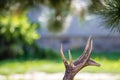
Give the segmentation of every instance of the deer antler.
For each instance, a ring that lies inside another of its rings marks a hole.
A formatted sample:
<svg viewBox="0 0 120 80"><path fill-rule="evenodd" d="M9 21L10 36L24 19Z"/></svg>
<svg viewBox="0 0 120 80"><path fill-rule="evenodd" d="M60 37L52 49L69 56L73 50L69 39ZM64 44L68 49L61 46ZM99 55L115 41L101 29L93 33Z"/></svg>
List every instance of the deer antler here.
<svg viewBox="0 0 120 80"><path fill-rule="evenodd" d="M69 55L69 59L70 63L69 65L65 57L62 49L62 44L60 50L60 51L62 59L64 63L66 69L65 74L63 78L63 80L73 80L75 75L83 68L87 66L100 66L100 64L99 64L94 61L90 59L90 56L92 51L93 45L93 40L92 42L91 37L89 37L86 44L85 48L81 56L74 62L72 62L72 57L69 49L68 51Z"/></svg>

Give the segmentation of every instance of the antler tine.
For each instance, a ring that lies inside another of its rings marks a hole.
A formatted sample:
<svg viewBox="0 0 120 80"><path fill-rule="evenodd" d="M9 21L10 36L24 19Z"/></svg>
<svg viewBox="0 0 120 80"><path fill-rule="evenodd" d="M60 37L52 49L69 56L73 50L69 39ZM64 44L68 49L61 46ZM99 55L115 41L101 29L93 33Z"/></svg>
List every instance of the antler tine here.
<svg viewBox="0 0 120 80"><path fill-rule="evenodd" d="M101 66L101 65L93 60L89 59L86 65L84 66L99 66L97 67Z"/></svg>
<svg viewBox="0 0 120 80"><path fill-rule="evenodd" d="M91 36L90 36L87 41L86 46L85 44L85 48L82 54L74 63L74 64L78 64L81 60L86 54L88 50L91 43ZM92 49L91 48L91 50L92 50Z"/></svg>
<svg viewBox="0 0 120 80"><path fill-rule="evenodd" d="M88 54L88 58L89 58L92 52L93 46L93 40L91 40L90 43Z"/></svg>
<svg viewBox="0 0 120 80"><path fill-rule="evenodd" d="M65 66L66 68L68 65L68 63L64 55L62 45L61 43L61 47L60 50L61 56Z"/></svg>
<svg viewBox="0 0 120 80"><path fill-rule="evenodd" d="M79 59L80 60L87 52L91 43L91 36L90 36L87 41L86 46L85 44L85 48L82 54Z"/></svg>
<svg viewBox="0 0 120 80"><path fill-rule="evenodd" d="M91 40L91 36L90 36L87 41L86 45L85 46L85 50L84 48L83 54L86 53L89 47Z"/></svg>
<svg viewBox="0 0 120 80"><path fill-rule="evenodd" d="M92 51L93 45L93 40L92 42L91 37L89 37L84 50L82 56L74 63L76 64L77 62L77 66L75 70L79 71L81 68L85 67L88 62Z"/></svg>
<svg viewBox="0 0 120 80"><path fill-rule="evenodd" d="M91 53L92 53L93 45L93 40L91 40L90 45L90 46L87 58L88 60L86 64L84 65L89 66L100 66L100 64L96 62L95 61L90 59Z"/></svg>
<svg viewBox="0 0 120 80"><path fill-rule="evenodd" d="M74 65L72 61L72 56L69 48L68 52L69 56L70 66L74 67Z"/></svg>

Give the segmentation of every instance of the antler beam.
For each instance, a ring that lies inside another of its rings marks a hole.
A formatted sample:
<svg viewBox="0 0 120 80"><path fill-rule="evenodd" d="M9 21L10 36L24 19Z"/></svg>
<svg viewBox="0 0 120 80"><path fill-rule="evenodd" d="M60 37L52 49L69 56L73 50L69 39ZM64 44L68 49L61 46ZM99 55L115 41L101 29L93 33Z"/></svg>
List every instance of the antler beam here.
<svg viewBox="0 0 120 80"><path fill-rule="evenodd" d="M100 64L99 64L94 61L90 59L90 57L93 47L93 40L92 42L91 37L89 37L86 44L85 48L81 56L74 62L72 61L72 57L69 49L68 51L70 64L69 62L69 65L64 55L62 45L61 46L60 50L61 56L65 66L66 70L65 69L65 74L63 78L63 80L73 80L75 75L83 68L87 66L100 66Z"/></svg>

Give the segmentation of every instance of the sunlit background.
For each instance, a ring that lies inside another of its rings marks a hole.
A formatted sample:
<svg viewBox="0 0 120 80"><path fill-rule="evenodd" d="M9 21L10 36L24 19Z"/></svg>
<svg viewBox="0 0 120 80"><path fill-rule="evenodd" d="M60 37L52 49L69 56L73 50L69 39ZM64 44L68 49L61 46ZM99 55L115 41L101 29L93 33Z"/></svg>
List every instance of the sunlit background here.
<svg viewBox="0 0 120 80"><path fill-rule="evenodd" d="M67 51L71 48L71 53L73 57L73 60L75 60L81 55L87 40L90 35L92 37L93 43L94 48L91 56L94 60L101 64L101 67L87 67L80 71L80 72L75 79L88 80L88 79L93 80L120 80L120 67L119 69L120 63L120 13L120 0L108 0L110 1L104 0L0 0L0 80L57 80L62 80L63 75L65 70L61 57L59 53L60 45L63 44L63 50L67 59L68 57ZM90 78L92 74L93 78Z"/></svg>

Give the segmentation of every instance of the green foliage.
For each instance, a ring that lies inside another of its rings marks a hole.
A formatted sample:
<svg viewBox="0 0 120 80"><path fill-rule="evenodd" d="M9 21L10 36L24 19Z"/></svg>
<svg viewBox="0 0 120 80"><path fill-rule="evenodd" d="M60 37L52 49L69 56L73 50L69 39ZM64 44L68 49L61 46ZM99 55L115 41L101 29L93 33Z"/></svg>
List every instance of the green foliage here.
<svg viewBox="0 0 120 80"><path fill-rule="evenodd" d="M48 59L55 59L59 57L60 57L58 53L59 52L54 51L50 49L46 49L40 48L38 53L37 51L35 55L34 54L35 58Z"/></svg>
<svg viewBox="0 0 120 80"><path fill-rule="evenodd" d="M102 0L91 0L92 2L92 4L88 6L88 9L90 13L95 13L100 10L104 8L104 6L102 2Z"/></svg>
<svg viewBox="0 0 120 80"><path fill-rule="evenodd" d="M55 14L54 15L55 17L52 24L51 25L52 27L55 26L54 29L57 25L61 25L56 28L60 29L61 27L62 21L58 21L57 22L56 17L61 15L61 12L63 9L61 9L61 7L65 7L64 10L66 8L67 5L63 5L63 3L65 4L69 4L69 2L68 1L62 2L59 0L59 3L58 3L54 0L11 0L13 1L7 0L2 0L4 1L0 1L0 11L1 9L0 18L0 49L1 47L0 54L0 59L11 58L16 58L21 57L25 59L31 58L29 59L38 58L51 58L51 55L55 57L57 57L57 54L51 50L47 50L39 48L37 44L35 42L39 37L38 33L36 31L38 25L35 23L30 23L28 19L27 18L26 13L27 15L27 9L36 5L37 4L43 4L49 7L50 7L55 10ZM62 15L66 16L66 13L65 12L64 15L62 11ZM59 10L59 14L58 12Z"/></svg>
<svg viewBox="0 0 120 80"><path fill-rule="evenodd" d="M103 19L103 25L104 23L106 27L109 28L113 31L115 31L120 32L120 0L104 0L104 8L98 11L98 13Z"/></svg>
<svg viewBox="0 0 120 80"><path fill-rule="evenodd" d="M54 14L52 15L51 16L51 17L48 22L48 26L47 27L50 32L55 33L61 33L59 32L63 31L64 27L63 29L63 24L65 21L66 16L67 16L70 11L70 8L72 0L56 0L58 1L54 0L11 0L13 1L9 0L3 0L1 1L0 2L0 9L1 13L0 14L5 15L3 14L10 13L15 13L20 14L25 10L26 10L31 7L33 7L39 4L39 5L43 5L49 8L50 9L52 10L50 11L54 10ZM59 20L57 19L59 16Z"/></svg>
<svg viewBox="0 0 120 80"><path fill-rule="evenodd" d="M3 35L4 35L5 40L8 41L12 40L16 41L20 41L19 40L20 37L22 41L27 43L30 44L34 41L33 40L40 38L39 37L39 36L35 30L36 30L37 26L38 25L29 23L29 20L28 22L27 18L25 14L23 15L19 15L21 16L15 15L0 16L1 21L0 19L0 34Z"/></svg>
<svg viewBox="0 0 120 80"><path fill-rule="evenodd" d="M32 47L28 45L24 46L24 48L25 54L23 55L21 56L23 57L19 56L17 57L20 58L27 60L25 59L55 59L59 57L58 52L54 51L51 49L46 49L38 47L35 43L33 46L32 44ZM33 48L34 48L34 49L33 50Z"/></svg>
<svg viewBox="0 0 120 80"><path fill-rule="evenodd" d="M29 7L34 5L34 0L1 0L0 3L0 7L1 13L0 14L4 14L6 12L11 11L18 10L18 12L24 11L25 9L29 8Z"/></svg>
<svg viewBox="0 0 120 80"><path fill-rule="evenodd" d="M55 15L53 18L52 16L49 20L48 25L48 30L53 33L58 33L63 31L63 24L64 20L60 19L62 20L57 20ZM61 16L60 15L60 17L61 17Z"/></svg>
<svg viewBox="0 0 120 80"><path fill-rule="evenodd" d="M63 31L64 27L63 22L64 24L67 15L69 14L70 10L71 0L56 0L58 1L54 0L49 0L48 8L49 7L50 7L54 10L54 14L52 15L51 16L51 17L48 22L48 30L53 33L61 33Z"/></svg>
<svg viewBox="0 0 120 80"><path fill-rule="evenodd" d="M28 21L26 14L26 12L21 15L15 14L10 14L6 15L8 14L4 15L6 16L0 15L0 49L1 47L0 54L0 59L6 57L14 57L18 54L23 54L24 52L23 48L25 45L29 45L29 46L33 44L35 40L39 38L39 36L37 32L36 31L38 25L37 24L33 24Z"/></svg>

